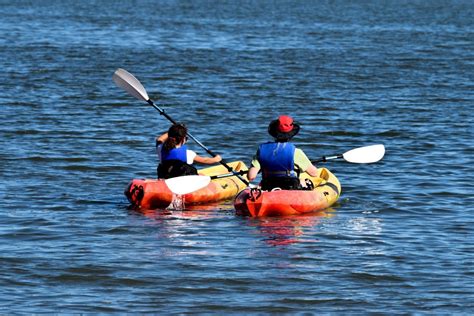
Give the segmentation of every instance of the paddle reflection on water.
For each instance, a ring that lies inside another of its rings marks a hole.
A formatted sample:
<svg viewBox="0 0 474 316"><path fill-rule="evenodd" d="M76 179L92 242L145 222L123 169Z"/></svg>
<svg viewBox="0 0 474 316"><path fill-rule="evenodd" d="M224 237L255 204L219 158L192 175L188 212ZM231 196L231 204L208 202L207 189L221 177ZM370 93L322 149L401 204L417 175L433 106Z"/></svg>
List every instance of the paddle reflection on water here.
<svg viewBox="0 0 474 316"><path fill-rule="evenodd" d="M302 242L318 242L315 240L303 239L305 231L319 224L322 218L328 218L334 216L335 209L330 208L323 211L320 211L297 216L273 217L267 217L251 218L249 224L251 226L258 228L260 232L264 237L264 241L270 245L277 246L287 245Z"/></svg>

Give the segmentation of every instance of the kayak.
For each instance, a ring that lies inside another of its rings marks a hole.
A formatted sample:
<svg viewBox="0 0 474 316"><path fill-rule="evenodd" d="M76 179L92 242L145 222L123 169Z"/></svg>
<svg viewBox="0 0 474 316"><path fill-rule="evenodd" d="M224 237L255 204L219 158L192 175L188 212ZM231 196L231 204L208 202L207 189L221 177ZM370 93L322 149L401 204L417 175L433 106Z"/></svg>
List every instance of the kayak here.
<svg viewBox="0 0 474 316"><path fill-rule="evenodd" d="M258 188L248 188L239 193L234 200L234 207L238 214L254 217L298 215L322 210L328 208L337 201L341 193L341 186L335 175L325 168L318 168L318 177L312 177L306 174L302 175L301 178L310 180L314 186L314 190L288 190L274 189L271 191L263 191Z"/></svg>
<svg viewBox="0 0 474 316"><path fill-rule="evenodd" d="M168 207L177 197L172 193L163 179L133 179L127 186L124 193L130 203L134 207L144 209L155 209ZM193 192L179 196L179 198L185 206L216 202L234 198L237 194L245 188L247 185L236 176L233 176L224 178L214 179L205 187ZM220 175L229 171L222 165L218 165L198 170L198 174L207 176ZM226 163L236 171L247 170L245 163L241 161Z"/></svg>

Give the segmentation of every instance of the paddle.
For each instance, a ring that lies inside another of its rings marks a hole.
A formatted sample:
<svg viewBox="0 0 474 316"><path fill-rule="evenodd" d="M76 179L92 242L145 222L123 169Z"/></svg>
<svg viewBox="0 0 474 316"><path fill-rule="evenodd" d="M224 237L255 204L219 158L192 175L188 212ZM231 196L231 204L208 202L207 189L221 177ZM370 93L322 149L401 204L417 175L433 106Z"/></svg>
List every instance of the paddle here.
<svg viewBox="0 0 474 316"><path fill-rule="evenodd" d="M212 181L210 180L234 176L238 176L246 174L247 170L245 171L241 171L218 175L213 176L197 175L190 175L166 179L165 182L171 192L181 195L187 194L196 191L205 187Z"/></svg>
<svg viewBox="0 0 474 316"><path fill-rule="evenodd" d="M185 194L193 192L207 186L211 180L215 179L228 177L238 175L238 174L242 175L247 173L247 171L241 171L212 176L197 175L183 176L170 179L167 179L167 184L171 191L177 194ZM352 163L373 163L382 159L384 155L385 151L384 145L378 144L380 145L374 145L357 148L350 150L343 154L332 156L324 156L318 160L312 161L312 163L325 162L329 160L342 158L346 161Z"/></svg>
<svg viewBox="0 0 474 316"><path fill-rule="evenodd" d="M122 88L137 99L145 101L159 111L160 115L165 116L168 120L174 124L178 123L172 119L165 111L155 104L149 97L145 89L141 83L131 74L124 69L118 68L114 73L112 78L116 85ZM213 157L217 156L199 141L192 135L188 131L187 135L209 154ZM227 168L228 171L233 171L232 167L231 167L223 160L221 160L220 163ZM237 176L240 180L247 185L250 183L239 175Z"/></svg>
<svg viewBox="0 0 474 316"><path fill-rule="evenodd" d="M341 158L348 162L353 163L373 163L378 161L382 159L385 153L385 147L382 144L372 145L353 149L348 151L343 154L336 155L332 156L324 156L320 159L311 162L314 163L325 162L329 160L337 159Z"/></svg>

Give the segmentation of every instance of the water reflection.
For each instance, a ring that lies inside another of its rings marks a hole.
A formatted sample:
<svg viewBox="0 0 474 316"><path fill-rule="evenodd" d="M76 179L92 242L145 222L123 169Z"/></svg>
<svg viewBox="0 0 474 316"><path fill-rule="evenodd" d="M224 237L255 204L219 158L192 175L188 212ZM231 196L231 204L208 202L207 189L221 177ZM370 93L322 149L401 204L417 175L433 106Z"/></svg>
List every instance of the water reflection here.
<svg viewBox="0 0 474 316"><path fill-rule="evenodd" d="M223 214L233 214L233 205L232 201L222 201L218 202L194 205L186 205L185 200L183 196L174 196L171 204L166 209L146 209L129 207L134 212L143 215L147 218L160 221L174 219L210 219L215 218Z"/></svg>
<svg viewBox="0 0 474 316"><path fill-rule="evenodd" d="M379 218L375 218L357 217L359 218L354 218L349 221L347 225L352 231L358 235L380 235L382 232L382 220Z"/></svg>
<svg viewBox="0 0 474 316"><path fill-rule="evenodd" d="M318 242L316 239L311 240L305 237L305 233L312 229L320 223L321 219L333 217L335 210L331 208L325 210L297 216L274 217L248 218L247 224L251 227L257 228L263 239L269 245L276 246L287 245L302 242ZM161 223L170 220L193 220L212 219L218 217L218 212L224 212L228 215L234 212L232 205L227 202L210 204L187 206L183 209L176 209L172 208L147 210L141 209L133 210L136 212L148 218Z"/></svg>
<svg viewBox="0 0 474 316"><path fill-rule="evenodd" d="M149 210L145 209L139 209L133 210L136 212L150 219L161 221L168 219L199 219L212 218L213 213L216 209L215 207L207 206L195 206L191 207L187 207L183 209L165 208L167 209L153 209Z"/></svg>
<svg viewBox="0 0 474 316"><path fill-rule="evenodd" d="M379 218L356 217L351 219L344 225L347 230L346 235L350 238L346 250L348 253L368 256L381 256L383 257L387 255L387 248L383 230L383 221ZM380 266L386 264L382 261L365 260L364 266Z"/></svg>
<svg viewBox="0 0 474 316"><path fill-rule="evenodd" d="M263 237L265 242L273 246L279 246L292 244L300 242L316 242L319 240L312 240L304 238L305 231L312 229L320 223L321 219L334 216L334 209L330 208L325 210L298 216L275 217L253 218L249 221L249 225L257 228Z"/></svg>

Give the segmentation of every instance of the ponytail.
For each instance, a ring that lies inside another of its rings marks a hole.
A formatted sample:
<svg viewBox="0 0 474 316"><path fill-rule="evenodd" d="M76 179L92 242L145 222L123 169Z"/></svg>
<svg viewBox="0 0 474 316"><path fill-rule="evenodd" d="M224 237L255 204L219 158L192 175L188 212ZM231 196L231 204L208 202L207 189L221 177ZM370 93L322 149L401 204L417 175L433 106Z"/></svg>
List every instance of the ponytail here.
<svg viewBox="0 0 474 316"><path fill-rule="evenodd" d="M169 151L175 148L179 144L183 142L186 137L187 133L187 129L184 124L174 124L169 128L168 133L168 137L165 142L164 141L163 147L165 151Z"/></svg>
<svg viewBox="0 0 474 316"><path fill-rule="evenodd" d="M175 137L168 137L166 141L164 142L163 147L165 151L169 151L175 148L179 143Z"/></svg>

